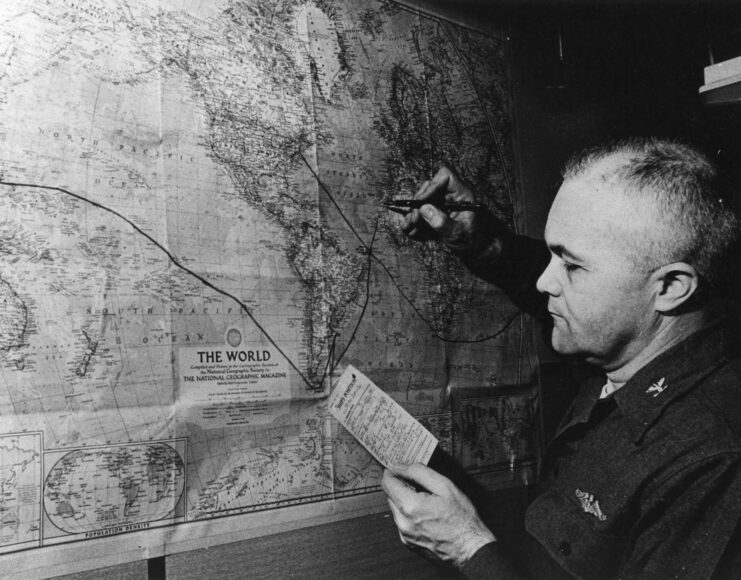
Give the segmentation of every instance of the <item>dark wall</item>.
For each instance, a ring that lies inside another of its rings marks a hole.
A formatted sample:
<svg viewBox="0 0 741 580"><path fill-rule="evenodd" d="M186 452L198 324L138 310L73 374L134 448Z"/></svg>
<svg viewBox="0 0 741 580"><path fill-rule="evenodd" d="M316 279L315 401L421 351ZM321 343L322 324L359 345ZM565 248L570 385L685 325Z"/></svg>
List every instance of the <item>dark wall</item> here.
<svg viewBox="0 0 741 580"><path fill-rule="evenodd" d="M496 7L512 21L513 73L522 194L526 202L526 230L533 235L541 235L548 208L560 182L559 169L568 156L576 150L611 139L641 135L658 135L678 138L696 144L714 156L737 184L741 157L741 106L706 106L697 91L703 83L703 70L710 62L710 51L717 61L741 55L741 2L708 2L687 5L676 3L632 3L628 4L572 2L511 8Z"/></svg>

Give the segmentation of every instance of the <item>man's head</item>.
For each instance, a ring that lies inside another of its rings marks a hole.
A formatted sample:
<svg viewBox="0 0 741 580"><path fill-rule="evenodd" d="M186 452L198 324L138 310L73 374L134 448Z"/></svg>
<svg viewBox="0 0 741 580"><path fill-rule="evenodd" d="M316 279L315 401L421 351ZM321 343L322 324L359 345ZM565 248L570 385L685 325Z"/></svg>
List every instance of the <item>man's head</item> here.
<svg viewBox="0 0 741 580"><path fill-rule="evenodd" d="M546 240L553 254L551 263L538 281L538 289L550 295L549 306L554 318L553 345L559 352L582 355L607 369L619 367L649 345L667 327L667 323L711 294L718 279L723 257L733 243L737 228L733 214L718 197L715 189L716 171L708 160L692 148L669 141L649 139L622 142L583 153L569 162L563 173L564 181L551 209L546 230Z"/></svg>

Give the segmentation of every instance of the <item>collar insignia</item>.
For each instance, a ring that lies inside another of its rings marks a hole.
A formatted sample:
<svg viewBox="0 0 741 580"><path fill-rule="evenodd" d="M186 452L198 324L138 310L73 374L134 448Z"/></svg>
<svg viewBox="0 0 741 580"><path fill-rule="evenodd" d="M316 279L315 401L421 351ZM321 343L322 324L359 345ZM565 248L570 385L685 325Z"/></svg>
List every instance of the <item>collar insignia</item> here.
<svg viewBox="0 0 741 580"><path fill-rule="evenodd" d="M602 511L597 500L595 499L593 494L576 489L575 494L579 500L583 511L596 517L601 521L605 521L607 518Z"/></svg>
<svg viewBox="0 0 741 580"><path fill-rule="evenodd" d="M652 394L654 398L661 394L669 385L666 383L666 379L662 377L661 379L653 384L646 390L646 394Z"/></svg>

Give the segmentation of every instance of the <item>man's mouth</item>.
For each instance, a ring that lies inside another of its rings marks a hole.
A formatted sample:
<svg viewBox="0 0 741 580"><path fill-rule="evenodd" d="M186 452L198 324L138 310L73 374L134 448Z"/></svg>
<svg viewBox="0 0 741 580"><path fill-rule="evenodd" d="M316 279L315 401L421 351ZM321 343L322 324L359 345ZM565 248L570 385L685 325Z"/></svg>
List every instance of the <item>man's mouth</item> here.
<svg viewBox="0 0 741 580"><path fill-rule="evenodd" d="M554 320L560 319L565 321L565 317L558 313L551 310L549 310L549 313Z"/></svg>

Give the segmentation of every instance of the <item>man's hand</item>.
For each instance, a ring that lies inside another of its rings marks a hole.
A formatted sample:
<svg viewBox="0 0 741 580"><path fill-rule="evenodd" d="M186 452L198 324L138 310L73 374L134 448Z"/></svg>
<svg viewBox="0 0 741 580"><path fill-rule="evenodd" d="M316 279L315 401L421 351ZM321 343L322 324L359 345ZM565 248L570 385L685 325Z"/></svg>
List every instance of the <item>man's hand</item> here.
<svg viewBox="0 0 741 580"><path fill-rule="evenodd" d="M386 495L403 543L413 548L420 548L436 559L460 567L471 558L478 549L496 539L479 518L474 507L465 495L448 478L421 464L417 463L410 465L398 465L393 467L394 471L385 470L382 482L382 488ZM418 492L409 482L424 490Z"/></svg>
<svg viewBox="0 0 741 580"><path fill-rule="evenodd" d="M415 239L427 239L431 232L440 238L456 254L473 258L481 258L485 255L496 259L501 249L503 236L506 235L506 228L490 212L453 211L448 214L441 210L444 201L455 202L475 202L474 193L448 167L442 167L431 180L423 183L414 198L430 202L417 209L413 209L405 215L401 228L406 234Z"/></svg>
<svg viewBox="0 0 741 580"><path fill-rule="evenodd" d="M447 167L442 167L431 180L423 183L414 198L431 202L417 209L413 209L405 216L402 229L409 236L416 239L425 238L425 228L430 227L444 242L452 247L468 248L471 242L474 226L475 214L471 211L462 211L452 212L448 215L433 204L437 203L441 207L444 201L469 202L475 202L474 194Z"/></svg>

